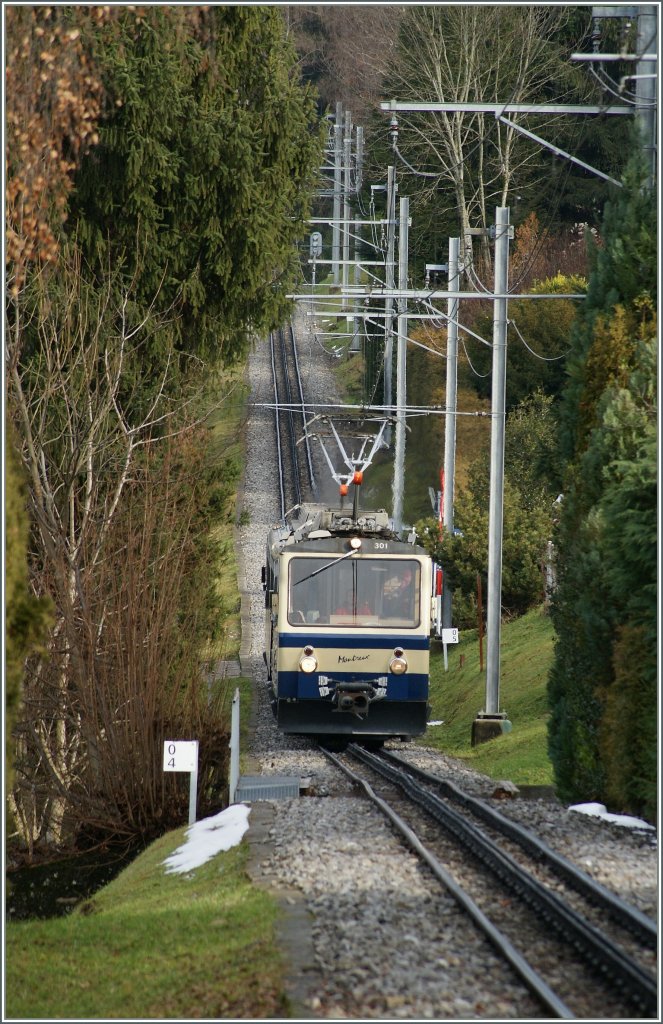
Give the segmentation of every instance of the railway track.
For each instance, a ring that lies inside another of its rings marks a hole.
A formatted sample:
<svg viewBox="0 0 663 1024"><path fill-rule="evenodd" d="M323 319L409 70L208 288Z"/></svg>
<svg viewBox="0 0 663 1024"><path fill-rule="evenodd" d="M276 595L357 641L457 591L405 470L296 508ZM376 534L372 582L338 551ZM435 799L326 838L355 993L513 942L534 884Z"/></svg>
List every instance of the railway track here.
<svg viewBox="0 0 663 1024"><path fill-rule="evenodd" d="M420 771L393 754L376 754L351 744L342 756L323 749L323 753L375 803L506 960L546 1013L559 1018L632 1016L655 1017L657 1012L657 987L655 970L656 928L654 922L598 884L519 825L440 778ZM461 873L462 885L455 878Z"/></svg>
<svg viewBox="0 0 663 1024"><path fill-rule="evenodd" d="M271 364L274 391L276 448L277 452L281 519L285 517L287 510L315 498L317 489L307 425L307 420L295 338L292 326L288 325L270 333Z"/></svg>

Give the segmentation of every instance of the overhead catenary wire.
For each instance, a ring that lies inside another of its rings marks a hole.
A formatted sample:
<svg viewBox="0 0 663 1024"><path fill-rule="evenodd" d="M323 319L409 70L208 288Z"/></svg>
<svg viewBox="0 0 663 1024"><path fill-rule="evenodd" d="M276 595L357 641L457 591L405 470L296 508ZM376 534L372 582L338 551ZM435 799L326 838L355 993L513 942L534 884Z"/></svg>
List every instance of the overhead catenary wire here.
<svg viewBox="0 0 663 1024"><path fill-rule="evenodd" d="M394 417L404 412L406 417L437 416L444 416L448 414L473 418L492 418L493 414L486 410L448 410L446 406L407 406L403 409L395 404L387 405L367 405L347 403L316 403L306 402L307 409L322 409L331 410L335 412L352 411L364 417L372 413L384 414ZM300 412L301 406L295 403L282 403L277 406L273 403L267 402L252 402L248 404L252 408L272 409L277 408L287 411L291 408L296 411Z"/></svg>
<svg viewBox="0 0 663 1024"><path fill-rule="evenodd" d="M478 334L472 329L461 323L457 317L454 319L459 329L479 341L486 346L491 347L493 343L488 341ZM435 313L435 316L447 323L449 322L450 318L447 313L432 306L430 300L423 299L419 301L426 307ZM444 324L439 325L444 327Z"/></svg>
<svg viewBox="0 0 663 1024"><path fill-rule="evenodd" d="M485 373L481 373L475 368L470 359L464 339L460 338L460 342L463 348L464 353L468 364L472 373L479 378L485 378L489 376L492 371L490 369Z"/></svg>
<svg viewBox="0 0 663 1024"><path fill-rule="evenodd" d="M637 98L635 93L630 90L624 89L617 90L613 88L614 83L609 80L605 72L601 73L601 69L598 70L590 65L589 70L592 75L597 81L603 89L618 98L623 100L627 103L635 107Z"/></svg>
<svg viewBox="0 0 663 1024"><path fill-rule="evenodd" d="M371 224L371 231L374 242L372 246L383 258L385 269L388 261L388 256L385 246L385 230L383 224L381 238L377 234L376 229L377 225ZM394 140L393 148L397 156L403 163L415 176L424 177L439 177L444 173L445 167L439 172L429 172L417 171L406 159L400 151ZM467 268L470 277L481 292L485 294L486 299L493 298L493 293L481 281L474 266L470 263ZM424 302L422 308L430 310L438 325L442 326L450 320L443 311L437 309L429 302ZM457 321L460 330L475 338L482 343L490 347L491 343ZM433 354L443 356L438 350L422 343L413 338L407 337L409 342ZM381 327L378 323L365 314L362 336L368 343L367 322L376 327ZM548 357L540 356L527 344L514 323L514 326L525 346L535 357L545 359ZM467 351L467 348L463 341L463 348L472 372L478 376L488 376L480 373L473 367ZM545 240L546 229L528 263L532 262ZM365 214L365 206L360 192L357 187L355 190L359 207ZM375 212L375 199L372 191L369 207L371 213ZM368 269L363 267L365 273L372 279L379 280L378 276ZM555 207L559 205L563 189L558 186ZM350 233L352 237L358 238L362 243L371 245L371 241ZM374 395L379 381L379 371L371 390ZM464 162L480 144L479 141L459 164ZM529 268L528 265L520 274L519 281ZM359 332L356 325L353 335L354 341ZM509 291L513 291L518 283L511 285ZM563 357L552 357L552 361ZM316 342L321 344L316 334Z"/></svg>
<svg viewBox="0 0 663 1024"><path fill-rule="evenodd" d="M556 218L558 210L573 170L573 164L566 162L565 171L555 190L553 201L546 223L541 231L539 239L529 259L525 265L519 272L516 278L509 287L509 291L515 291L528 273L534 261L550 235L550 229ZM581 147L587 134L589 126L585 120L579 128L574 145L577 150ZM608 115L602 114L599 118L603 119Z"/></svg>
<svg viewBox="0 0 663 1024"><path fill-rule="evenodd" d="M571 172L571 165L568 165L567 171L563 181L557 186L553 204L553 208L543 229L540 240L526 265L521 270L516 280L511 285L508 291L515 291L521 280L525 277L547 238L555 215L566 187L567 182ZM491 293L480 280L472 263L464 268L480 291L485 291L487 295ZM452 170L468 159L480 144L480 140L460 163L441 170L438 176L444 173L445 169ZM420 172L408 165L413 173L428 176L430 172ZM397 147L394 142L394 148L401 159L407 164ZM580 131L581 140L587 130L586 124ZM505 106L508 107L513 95Z"/></svg>
<svg viewBox="0 0 663 1024"><path fill-rule="evenodd" d="M514 328L520 340L525 347L533 356L542 361L549 362L558 361L566 358L568 351L558 356L552 357L546 357L534 351L530 346L522 335L515 321L509 319L506 323Z"/></svg>

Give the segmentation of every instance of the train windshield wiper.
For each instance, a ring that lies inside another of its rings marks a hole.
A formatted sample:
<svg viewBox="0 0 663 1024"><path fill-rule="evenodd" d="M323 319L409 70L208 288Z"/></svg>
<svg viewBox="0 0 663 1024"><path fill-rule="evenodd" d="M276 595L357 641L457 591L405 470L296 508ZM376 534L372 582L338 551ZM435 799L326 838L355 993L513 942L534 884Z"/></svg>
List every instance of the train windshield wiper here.
<svg viewBox="0 0 663 1024"><path fill-rule="evenodd" d="M357 553L357 549L353 549L334 560L326 564L300 580L293 583L293 588L301 583L310 579L343 560Z"/></svg>

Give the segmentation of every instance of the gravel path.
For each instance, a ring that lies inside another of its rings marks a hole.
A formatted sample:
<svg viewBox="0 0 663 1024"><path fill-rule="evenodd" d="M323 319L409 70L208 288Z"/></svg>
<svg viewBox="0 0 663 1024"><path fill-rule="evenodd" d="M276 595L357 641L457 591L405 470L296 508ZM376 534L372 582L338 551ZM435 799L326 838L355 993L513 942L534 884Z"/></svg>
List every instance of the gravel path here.
<svg viewBox="0 0 663 1024"><path fill-rule="evenodd" d="M410 852L405 849L376 809L357 797L347 781L303 738L285 737L277 732L267 700L264 650L264 598L261 581L266 531L276 518L277 480L272 444L273 412L255 406L248 418L246 440L247 466L242 503L251 521L238 529L244 628L241 665L256 683L250 757L257 773L309 776L311 796L253 806L251 822L263 823L254 873L283 896L294 915L288 938L294 956L292 980L295 1009L303 1019L527 1019L544 1016L499 963L490 946L466 920L448 894L438 888ZM596 879L655 919L657 911L658 860L655 831L638 832L569 811L556 801L515 799L499 802L499 809L520 821ZM328 401L336 392L328 358L307 331L307 322L301 315L295 323L306 398L310 401ZM471 792L491 799L495 783L469 770L462 763L419 745L391 745L426 770L446 772L446 777ZM267 344L259 344L248 361L253 403L270 400L270 364Z"/></svg>

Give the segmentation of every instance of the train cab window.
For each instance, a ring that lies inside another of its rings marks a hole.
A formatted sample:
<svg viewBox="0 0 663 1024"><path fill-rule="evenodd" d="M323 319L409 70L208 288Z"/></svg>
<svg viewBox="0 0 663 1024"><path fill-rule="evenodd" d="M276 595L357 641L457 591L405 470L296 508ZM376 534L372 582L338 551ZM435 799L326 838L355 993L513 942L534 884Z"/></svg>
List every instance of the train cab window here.
<svg viewBox="0 0 663 1024"><path fill-rule="evenodd" d="M288 622L292 625L314 624L318 622L323 614L324 604L324 591L317 583L316 570L329 561L328 557L324 559L293 559L290 564L288 595Z"/></svg>
<svg viewBox="0 0 663 1024"><path fill-rule="evenodd" d="M418 572L413 571L412 563L406 563L396 563L392 572L387 577L384 584L382 598L382 617L386 620L395 620L400 624L414 625L418 615L417 600L419 589L416 582Z"/></svg>
<svg viewBox="0 0 663 1024"><path fill-rule="evenodd" d="M420 597L421 581L420 564L414 559L367 558L341 561L327 555L310 557L294 557L289 562L288 621L293 626L308 624L321 627L380 628L416 628L420 621Z"/></svg>

